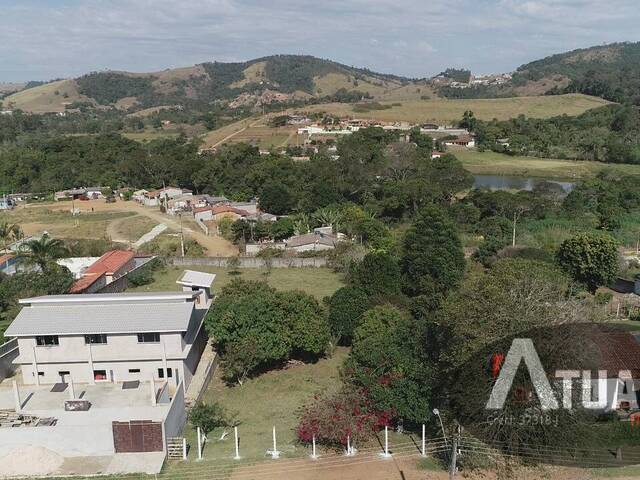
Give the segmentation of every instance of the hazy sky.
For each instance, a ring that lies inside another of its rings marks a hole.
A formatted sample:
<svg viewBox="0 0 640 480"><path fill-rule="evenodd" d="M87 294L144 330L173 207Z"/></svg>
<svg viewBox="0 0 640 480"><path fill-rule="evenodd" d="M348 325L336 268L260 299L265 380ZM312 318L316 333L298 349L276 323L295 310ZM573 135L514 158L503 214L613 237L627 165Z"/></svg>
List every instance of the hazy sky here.
<svg viewBox="0 0 640 480"><path fill-rule="evenodd" d="M636 0L190 0L0 0L0 82L76 76L94 70L112 69L149 71L210 61L238 61L278 53L309 54L379 71L417 77L430 76L449 66L467 67L478 73L511 71L521 64L553 53L610 42L640 40L640 2Z"/></svg>

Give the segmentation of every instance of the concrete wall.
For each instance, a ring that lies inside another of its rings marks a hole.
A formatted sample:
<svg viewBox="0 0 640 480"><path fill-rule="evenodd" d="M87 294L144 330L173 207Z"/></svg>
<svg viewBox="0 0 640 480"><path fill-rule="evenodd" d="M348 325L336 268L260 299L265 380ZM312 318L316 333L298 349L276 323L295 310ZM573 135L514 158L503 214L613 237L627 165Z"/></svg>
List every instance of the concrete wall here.
<svg viewBox="0 0 640 480"><path fill-rule="evenodd" d="M165 257L165 261L169 264L176 266L200 266L227 267L228 263L229 257ZM306 258L293 257L289 258L272 258L272 268L297 268L326 267L328 263L327 259L323 257L314 257ZM263 259L255 257L238 257L240 261L239 268L265 268L265 263Z"/></svg>
<svg viewBox="0 0 640 480"><path fill-rule="evenodd" d="M86 345L84 335L59 336L59 345L51 346L37 346L35 337L19 338L18 343L20 350L20 363L32 363L34 351L38 362L68 362L87 361L90 350L93 361L120 360L150 360L162 358L163 344L168 358L175 357L182 357L183 347L182 335L178 333L160 333L160 343L138 343L137 334L107 334L107 344Z"/></svg>
<svg viewBox="0 0 640 480"><path fill-rule="evenodd" d="M13 339L1 345L0 346L0 381L10 376L15 372L16 368L13 362L18 356L19 352L17 339Z"/></svg>
<svg viewBox="0 0 640 480"><path fill-rule="evenodd" d="M152 376L158 381L164 380L159 376L159 370L164 368L164 363L160 360L152 361L129 361L93 362L93 368L87 362L38 364L38 370L41 374L38 378L41 385L57 383L63 381L59 372L68 372L76 383L93 383L93 370L105 370L107 375L107 382L120 382L132 380L146 381ZM166 367L172 370L172 377L168 379L172 384L185 379L185 371L184 360L169 360ZM25 364L21 366L24 384L36 384L33 365ZM191 377L187 374L187 382ZM135 369L140 372L130 372Z"/></svg>
<svg viewBox="0 0 640 480"><path fill-rule="evenodd" d="M107 335L107 344L86 345L83 335L59 336L59 346L37 346L34 338L18 338L20 354L18 361L21 365L24 383L29 384L37 383L33 366L34 352L40 374L39 382L43 384L61 382L60 372L68 371L75 382L88 383L93 381L93 370L107 370L108 381L146 380L153 376L159 380L158 369L163 368L163 342L165 346L168 368L173 369L175 373L172 378L173 383L184 378L185 369L183 356L185 344L181 333L161 334L161 343L138 343L136 335ZM141 372L130 372L137 368Z"/></svg>
<svg viewBox="0 0 640 480"><path fill-rule="evenodd" d="M170 407L164 422L165 440L169 437L174 437L179 435L186 422L187 418L184 396L184 384L180 383L172 399Z"/></svg>

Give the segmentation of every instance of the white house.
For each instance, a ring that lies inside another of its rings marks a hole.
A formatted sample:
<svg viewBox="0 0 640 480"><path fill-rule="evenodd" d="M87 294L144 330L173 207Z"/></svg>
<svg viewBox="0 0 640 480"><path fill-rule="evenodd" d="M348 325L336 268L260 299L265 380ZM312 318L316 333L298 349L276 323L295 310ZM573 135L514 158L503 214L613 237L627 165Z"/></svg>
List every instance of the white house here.
<svg viewBox="0 0 640 480"><path fill-rule="evenodd" d="M207 341L203 320L211 302L211 285L213 278L204 274L193 280L193 271L182 283L189 290L181 292L55 295L21 299L22 309L5 333L6 337L18 338L19 356L13 361L21 370L24 384L44 384L67 383L70 379L79 383L117 382L154 379L166 380L174 386L182 381L187 389Z"/></svg>

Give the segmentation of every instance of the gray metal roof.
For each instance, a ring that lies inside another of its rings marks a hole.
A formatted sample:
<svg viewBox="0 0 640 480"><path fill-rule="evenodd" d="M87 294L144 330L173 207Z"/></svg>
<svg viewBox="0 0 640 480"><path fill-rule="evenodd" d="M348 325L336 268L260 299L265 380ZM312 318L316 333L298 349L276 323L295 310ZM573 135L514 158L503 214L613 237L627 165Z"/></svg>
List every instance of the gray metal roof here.
<svg viewBox="0 0 640 480"><path fill-rule="evenodd" d="M53 335L135 333L150 332L170 332L187 331L195 303L182 300L171 302L137 302L133 303L107 302L44 304L33 303L29 306L24 307L6 331L4 335L8 337L19 336ZM87 297L90 295L72 295L76 297Z"/></svg>
<svg viewBox="0 0 640 480"><path fill-rule="evenodd" d="M311 233L294 236L286 240L286 247L296 247L305 245L316 244L321 244L331 246L335 246L337 241L337 237L330 235L315 232Z"/></svg>
<svg viewBox="0 0 640 480"><path fill-rule="evenodd" d="M190 270L185 270L183 275L176 283L187 286L211 287L217 275L208 273Z"/></svg>
<svg viewBox="0 0 640 480"><path fill-rule="evenodd" d="M185 302L198 296L196 292L150 292L148 293L123 293L101 294L74 294L50 295L20 299L19 303L23 304L40 305L77 304L110 304L119 303L123 304L148 303Z"/></svg>
<svg viewBox="0 0 640 480"><path fill-rule="evenodd" d="M53 295L21 299L19 303L26 305L5 332L6 336L22 336L64 334L121 333L187 331L194 304L193 299L197 296L198 292L159 292L155 293L125 293L103 294Z"/></svg>

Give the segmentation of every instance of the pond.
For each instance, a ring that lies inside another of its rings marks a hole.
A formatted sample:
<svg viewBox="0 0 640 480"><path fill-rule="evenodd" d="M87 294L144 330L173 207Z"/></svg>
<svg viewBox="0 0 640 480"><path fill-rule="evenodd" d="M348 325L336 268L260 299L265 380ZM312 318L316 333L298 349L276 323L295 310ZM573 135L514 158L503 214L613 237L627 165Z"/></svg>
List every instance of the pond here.
<svg viewBox="0 0 640 480"><path fill-rule="evenodd" d="M550 183L560 186L565 193L569 193L575 186L575 182L567 180L553 178L535 177L507 176L497 175L474 175L474 188L488 188L494 190L520 190L531 191L538 186L545 183Z"/></svg>

